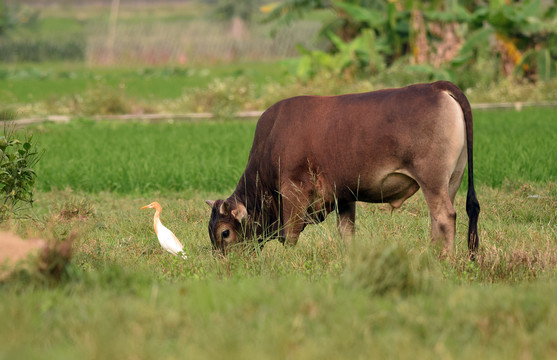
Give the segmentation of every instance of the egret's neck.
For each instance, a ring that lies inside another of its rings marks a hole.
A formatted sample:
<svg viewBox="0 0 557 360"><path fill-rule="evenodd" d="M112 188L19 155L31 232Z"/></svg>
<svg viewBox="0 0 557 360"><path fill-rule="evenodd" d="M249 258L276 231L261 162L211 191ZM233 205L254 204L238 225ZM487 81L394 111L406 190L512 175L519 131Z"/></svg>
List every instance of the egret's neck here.
<svg viewBox="0 0 557 360"><path fill-rule="evenodd" d="M161 224L160 217L160 213L161 215L162 210L160 207L156 207L156 211L154 217L154 225L155 233L159 234L158 233L158 225Z"/></svg>

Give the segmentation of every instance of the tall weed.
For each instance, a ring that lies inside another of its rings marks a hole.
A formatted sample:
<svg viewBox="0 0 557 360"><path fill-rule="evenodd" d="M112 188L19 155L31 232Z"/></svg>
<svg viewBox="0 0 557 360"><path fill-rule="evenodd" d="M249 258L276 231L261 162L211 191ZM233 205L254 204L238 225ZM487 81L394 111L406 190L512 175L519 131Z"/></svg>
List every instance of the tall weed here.
<svg viewBox="0 0 557 360"><path fill-rule="evenodd" d="M15 129L6 122L4 122L3 134L0 138L0 220L3 220L10 215L19 215L20 211L26 206L31 206L33 203L33 193L36 176L35 167L42 156L38 151L32 135L23 136L23 141L16 137Z"/></svg>

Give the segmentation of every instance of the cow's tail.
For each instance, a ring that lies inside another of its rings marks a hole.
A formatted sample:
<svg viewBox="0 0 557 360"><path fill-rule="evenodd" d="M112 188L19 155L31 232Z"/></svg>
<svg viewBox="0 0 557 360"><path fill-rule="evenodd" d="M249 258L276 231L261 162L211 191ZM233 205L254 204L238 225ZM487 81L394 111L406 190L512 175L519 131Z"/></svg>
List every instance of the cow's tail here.
<svg viewBox="0 0 557 360"><path fill-rule="evenodd" d="M480 211L480 206L476 196L474 185L473 172L473 117L470 104L463 92L455 85L449 82L441 81L433 84L434 87L440 90L448 92L459 104L463 112L465 123L467 144L468 172L468 188L466 205L466 209L469 219L468 246L471 258L474 259L479 245L479 238L477 228L477 224Z"/></svg>

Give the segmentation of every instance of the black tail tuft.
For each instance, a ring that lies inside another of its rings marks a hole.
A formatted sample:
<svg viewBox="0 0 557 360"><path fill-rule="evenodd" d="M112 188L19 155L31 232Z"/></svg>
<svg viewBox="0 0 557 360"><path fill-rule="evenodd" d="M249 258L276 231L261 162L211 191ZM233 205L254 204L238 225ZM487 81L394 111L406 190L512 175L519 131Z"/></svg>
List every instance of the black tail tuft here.
<svg viewBox="0 0 557 360"><path fill-rule="evenodd" d="M480 206L473 186L469 187L467 197L466 205L466 209L469 220L468 243L468 248L472 259L475 259L475 254L479 246L479 236L477 230L477 226L480 210Z"/></svg>

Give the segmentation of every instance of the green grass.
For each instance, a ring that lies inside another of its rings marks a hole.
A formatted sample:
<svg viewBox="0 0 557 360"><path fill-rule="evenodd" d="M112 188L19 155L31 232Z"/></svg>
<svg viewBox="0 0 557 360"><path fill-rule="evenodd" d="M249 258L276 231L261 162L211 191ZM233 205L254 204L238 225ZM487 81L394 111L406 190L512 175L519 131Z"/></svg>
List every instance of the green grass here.
<svg viewBox="0 0 557 360"><path fill-rule="evenodd" d="M475 158L478 196L482 207L479 226L481 249L476 262L468 261L465 241L467 230L464 191L457 194L457 241L455 254L440 261L437 250L429 246L429 212L420 191L392 214L386 205L357 205L357 233L350 247L338 237L333 214L321 225L307 227L295 248L286 248L273 240L258 254L235 252L225 259L211 253L207 230L209 211L204 199L229 196L244 168L256 123L234 121L160 124L94 122L87 119L64 125L44 124L29 129L46 152L39 165L36 200L33 210L23 219L9 221L2 226L29 237L63 238L78 230L73 259L60 283L49 281L34 273L20 272L0 284L0 359L103 358L383 358L552 358L557 356L557 302L557 188L555 162L555 124L552 110L530 109L521 112L475 111ZM139 209L155 199L163 205L162 221L183 241L188 260L176 258L161 250L152 228L153 212Z"/></svg>
<svg viewBox="0 0 557 360"><path fill-rule="evenodd" d="M286 70L279 62L243 62L241 63L206 66L201 65L156 67L87 67L81 64L47 64L7 65L0 69L0 91L4 99L0 101L0 105L10 103L31 104L43 101L55 101L62 97L86 96L87 92L100 86L113 89L119 89L123 94L140 102L158 101L180 98L186 91L198 88L206 88L208 84L216 78L236 78L241 77L253 84L260 86L266 82L274 81L284 75Z"/></svg>
<svg viewBox="0 0 557 360"><path fill-rule="evenodd" d="M553 117L555 109L531 108L518 112L510 110L506 111L475 111L474 133L475 171L478 181L494 187L499 187L506 181L515 184L523 182L541 182L557 180L557 123Z"/></svg>
<svg viewBox="0 0 557 360"><path fill-rule="evenodd" d="M198 190L220 192L230 189L238 180L246 163L255 127L254 123L225 123L205 122L201 123L155 124L131 123L125 124L82 120L59 126L45 125L36 129L37 139L43 146L46 152L37 170L39 174L38 189L45 191L69 187L76 190L89 192L110 191L118 193L172 192L185 190L192 193Z"/></svg>
<svg viewBox="0 0 557 360"><path fill-rule="evenodd" d="M64 125L42 125L35 129L38 141L47 152L38 167L39 176L37 186L42 191L69 187L75 190L90 192L109 191L120 193L147 193L155 191L196 191L227 192L233 190L245 166L255 130L255 122L215 122L158 124L96 122L84 120ZM477 183L497 187L506 184L510 187L533 182L540 183L557 182L557 124L552 117L553 109L527 109L521 112L509 111L475 111L475 176Z"/></svg>
<svg viewBox="0 0 557 360"><path fill-rule="evenodd" d="M8 331L2 333L5 345L0 352L5 358L128 358L157 359L162 357L191 358L257 358L280 359L289 357L300 358L478 358L502 359L526 357L549 358L557 355L554 344L555 304L548 300L557 296L555 284L540 283L486 288L477 286L459 287L448 285L430 293L401 298L396 296L370 297L355 289L336 283L313 283L285 278L270 282L263 278L244 279L239 281L163 283L135 274L117 273L118 280L88 277L80 284L65 284L57 291L41 288L32 290L23 289L20 294L8 293L0 306L4 322L11 324ZM131 282L139 291L114 291L114 287L130 287ZM6 313L4 309L24 307L27 311Z"/></svg>

